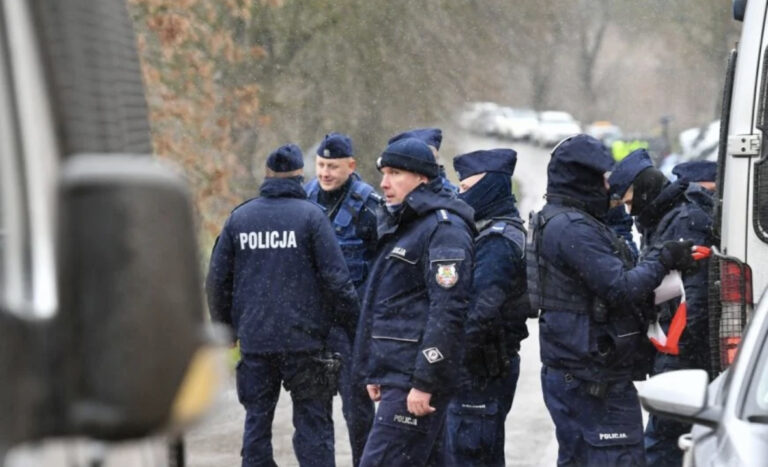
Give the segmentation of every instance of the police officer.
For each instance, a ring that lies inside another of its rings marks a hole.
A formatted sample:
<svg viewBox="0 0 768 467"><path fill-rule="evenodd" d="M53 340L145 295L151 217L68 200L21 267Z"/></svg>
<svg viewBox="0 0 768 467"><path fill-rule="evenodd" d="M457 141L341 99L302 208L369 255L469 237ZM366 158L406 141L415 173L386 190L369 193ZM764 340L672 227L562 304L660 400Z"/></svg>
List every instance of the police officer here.
<svg viewBox="0 0 768 467"><path fill-rule="evenodd" d="M376 247L376 213L383 200L355 171L356 165L352 143L348 136L340 133L329 133L317 149L316 162L316 177L305 186L309 199L321 206L332 225L355 287L360 292L368 273ZM352 345L341 327L333 327L329 337L329 347L340 354L342 361L339 389L342 401L342 410L348 429L354 466L357 466L373 421L374 407L363 384L353 384L352 371Z"/></svg>
<svg viewBox="0 0 768 467"><path fill-rule="evenodd" d="M475 259L470 306L465 331L465 366L468 373L462 388L449 405L446 427L447 464L459 466L504 466L505 419L511 408L519 373L519 357L520 341L529 335L524 321L531 315L527 293L525 247L525 231L511 191L511 179L516 163L516 152L509 148L477 151L454 158L454 168L460 179L460 198L473 208L475 224L479 233L475 238Z"/></svg>
<svg viewBox="0 0 768 467"><path fill-rule="evenodd" d="M241 357L236 370L238 398L246 410L242 452L243 466L275 465L271 445L271 425L282 382L293 401L294 449L300 465L334 466L334 444L332 414L332 397L335 392L338 361L323 354L330 327L334 324L344 324L349 336L353 337L359 309L358 299L333 230L321 210L307 199L302 185L303 163L301 151L294 145L285 145L271 153L267 160L266 178L260 189L260 196L237 207L226 221L212 253L207 283L208 300L212 320L230 325L240 343ZM323 297L332 297L333 303L326 303Z"/></svg>
<svg viewBox="0 0 768 467"><path fill-rule="evenodd" d="M391 138L388 142L389 145L401 139L408 138L416 138L427 144L432 151L437 161L439 161L439 156L438 152L440 148L442 140L442 130L438 128L415 128L401 133ZM443 165L439 164L438 167L439 176L444 186L452 193L457 194L459 188L449 181Z"/></svg>
<svg viewBox="0 0 768 467"><path fill-rule="evenodd" d="M658 252L653 247L671 240L684 239L698 245L710 246L712 242L711 234L713 201L711 193L697 183L689 183L685 166L682 171L685 176L672 183L658 170L654 167L646 151L641 149L633 152L618 165L608 181L630 208L643 239L643 257L651 257ZM652 374L681 369L697 368L709 371L708 280L708 270L706 260L702 260L694 270L684 271L683 277L687 306L687 316L686 325L679 342L679 352L676 356L665 352L656 352ZM650 414L645 434L646 460L649 465L681 465L682 453L677 446L679 436L691 430L691 425ZM658 306L659 322L666 333L680 301L675 299ZM711 175L711 169L709 174L693 173L694 177Z"/></svg>
<svg viewBox="0 0 768 467"><path fill-rule="evenodd" d="M539 213L533 215L529 226L528 289L533 309L540 309L540 344L542 364L542 386L545 402L554 423L559 446L558 465L644 465L641 410L632 378L636 351L647 342L645 335L647 323L640 310L652 297L652 293L670 269L678 269L692 262L689 245L676 242L665 244L655 258L633 267L627 248L601 220L609 206L608 184L604 177L614 164L610 153L601 142L587 135L577 135L566 139L554 148L548 168L547 203Z"/></svg>
<svg viewBox="0 0 768 467"><path fill-rule="evenodd" d="M433 153L427 145L415 138L404 138L389 145L376 163L383 176L380 185L386 200L386 211L380 218L377 256L367 283L356 346L356 364L371 398L379 403L373 426L364 450L361 466L397 466L442 465L441 448L434 446L442 437L447 405L456 380L463 324L469 303L473 257L473 214L471 208L451 195L442 185Z"/></svg>

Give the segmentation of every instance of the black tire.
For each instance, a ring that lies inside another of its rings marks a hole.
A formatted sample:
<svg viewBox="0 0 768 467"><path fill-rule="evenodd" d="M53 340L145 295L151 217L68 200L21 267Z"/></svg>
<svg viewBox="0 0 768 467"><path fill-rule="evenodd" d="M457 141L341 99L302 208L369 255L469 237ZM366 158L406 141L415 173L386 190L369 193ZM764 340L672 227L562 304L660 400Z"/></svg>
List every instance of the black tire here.
<svg viewBox="0 0 768 467"><path fill-rule="evenodd" d="M152 152L147 108L132 22L127 10L125 0L33 0L31 4L50 87L50 95L63 157L79 153L111 153L148 154Z"/></svg>

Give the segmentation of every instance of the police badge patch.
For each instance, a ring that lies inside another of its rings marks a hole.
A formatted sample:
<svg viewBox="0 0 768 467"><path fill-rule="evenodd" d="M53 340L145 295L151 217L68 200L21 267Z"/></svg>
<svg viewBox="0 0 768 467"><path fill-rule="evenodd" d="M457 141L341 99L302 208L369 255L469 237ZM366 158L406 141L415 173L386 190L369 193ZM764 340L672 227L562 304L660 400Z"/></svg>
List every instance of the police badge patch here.
<svg viewBox="0 0 768 467"><path fill-rule="evenodd" d="M443 360L444 357L437 347L433 347L422 350L422 352L425 357L430 364L432 364Z"/></svg>
<svg viewBox="0 0 768 467"><path fill-rule="evenodd" d="M453 287L457 283L458 279L458 274L456 270L456 263L452 263L448 264L438 264L438 268L435 276L437 284L446 289Z"/></svg>

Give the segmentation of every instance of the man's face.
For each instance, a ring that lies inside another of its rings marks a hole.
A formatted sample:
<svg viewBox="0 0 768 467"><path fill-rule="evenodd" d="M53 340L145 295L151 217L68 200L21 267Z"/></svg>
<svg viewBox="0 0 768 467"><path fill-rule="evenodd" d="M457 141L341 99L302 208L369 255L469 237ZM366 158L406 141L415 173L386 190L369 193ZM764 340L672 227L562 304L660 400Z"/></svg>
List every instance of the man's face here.
<svg viewBox="0 0 768 467"><path fill-rule="evenodd" d="M387 205L394 205L401 204L408 194L419 185L428 181L426 176L396 168L390 167L382 167L381 170L382 177L380 185L385 197Z"/></svg>
<svg viewBox="0 0 768 467"><path fill-rule="evenodd" d="M349 178L351 174L355 171L356 165L355 159L350 157L346 158L339 158L329 159L316 156L316 170L317 178L321 188L325 191L333 191L341 187Z"/></svg>
<svg viewBox="0 0 768 467"><path fill-rule="evenodd" d="M716 183L714 182L703 181L697 183L701 186L706 190L714 192L716 189Z"/></svg>
<svg viewBox="0 0 768 467"><path fill-rule="evenodd" d="M628 190L626 192L621 201L625 204L627 212L631 214L633 195L633 186L630 186Z"/></svg>
<svg viewBox="0 0 768 467"><path fill-rule="evenodd" d="M484 177L486 173L485 172L477 174L468 177L460 181L459 185L460 193L464 193L470 189Z"/></svg>

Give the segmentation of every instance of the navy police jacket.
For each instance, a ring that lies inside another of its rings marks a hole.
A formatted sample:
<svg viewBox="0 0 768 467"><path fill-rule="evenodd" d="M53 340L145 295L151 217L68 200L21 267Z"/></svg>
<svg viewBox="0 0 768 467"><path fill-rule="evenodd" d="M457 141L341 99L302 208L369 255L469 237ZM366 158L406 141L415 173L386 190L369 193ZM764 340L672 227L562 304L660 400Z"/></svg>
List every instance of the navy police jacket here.
<svg viewBox="0 0 768 467"><path fill-rule="evenodd" d="M713 201L711 193L697 184L678 181L668 184L637 218L638 227L643 236L643 257L653 257L658 254L658 247L667 241L683 239L693 241L694 245L712 246L712 217ZM695 270L683 275L683 282L686 294L687 308L687 323L679 342L680 358L696 363L697 368L705 368L709 357L708 346L708 260L699 260ZM680 300L676 299L661 305L659 321L663 326L668 324Z"/></svg>
<svg viewBox="0 0 768 467"><path fill-rule="evenodd" d="M396 214L384 213L380 216L377 256L367 283L355 349L355 372L364 382L408 389L412 387L428 392L448 392L455 386L461 362L460 350L470 296L473 260L473 210L444 188L440 179L436 178L412 190Z"/></svg>
<svg viewBox="0 0 768 467"><path fill-rule="evenodd" d="M503 326L509 356L515 355L520 350L520 342L529 335L525 323L530 314L530 307L528 306L525 251L525 231L517 210L514 205L514 198L510 197L502 200L494 206L493 211L485 218L477 220L476 227L479 232L475 240L475 262L473 276L471 304L466 326L466 334L485 333L497 326Z"/></svg>
<svg viewBox="0 0 768 467"><path fill-rule="evenodd" d="M261 197L250 200L235 209L226 222L213 250L206 285L210 313L213 320L229 324L239 340L242 352L255 354L312 351L323 349L331 324L345 325L349 335L353 335L359 309L357 296L333 230L321 210L308 200L298 177L285 179L267 178L260 189Z"/></svg>

